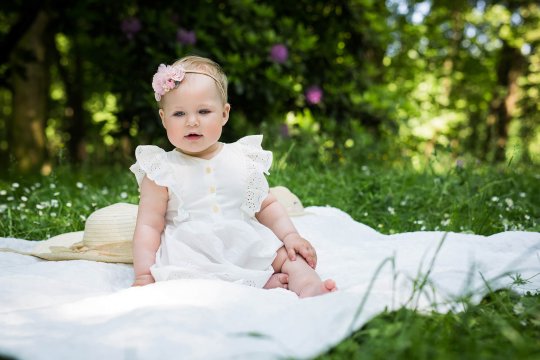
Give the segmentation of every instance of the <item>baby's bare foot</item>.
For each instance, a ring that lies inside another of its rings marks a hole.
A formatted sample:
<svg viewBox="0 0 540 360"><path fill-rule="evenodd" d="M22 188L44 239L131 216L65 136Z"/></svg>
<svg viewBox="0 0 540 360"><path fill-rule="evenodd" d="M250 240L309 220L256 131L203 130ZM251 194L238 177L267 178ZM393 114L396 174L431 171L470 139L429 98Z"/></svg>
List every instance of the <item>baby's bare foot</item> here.
<svg viewBox="0 0 540 360"><path fill-rule="evenodd" d="M335 281L331 279L328 279L324 281L306 285L300 292L299 296L300 298L309 297L326 294L327 293L337 291L337 287Z"/></svg>
<svg viewBox="0 0 540 360"><path fill-rule="evenodd" d="M265 289L280 288L288 289L288 275L284 273L276 273L272 275L263 288Z"/></svg>

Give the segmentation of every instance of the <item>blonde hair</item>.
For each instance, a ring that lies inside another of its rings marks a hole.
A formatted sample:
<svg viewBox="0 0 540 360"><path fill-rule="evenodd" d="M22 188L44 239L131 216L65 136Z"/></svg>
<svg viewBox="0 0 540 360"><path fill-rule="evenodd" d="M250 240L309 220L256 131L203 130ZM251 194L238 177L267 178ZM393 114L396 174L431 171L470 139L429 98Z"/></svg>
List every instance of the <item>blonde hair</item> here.
<svg viewBox="0 0 540 360"><path fill-rule="evenodd" d="M221 99L224 104L226 104L228 100L228 95L227 90L228 82L227 77L223 71L220 65L210 59L204 57L196 56L186 56L176 61L173 65L182 65L188 74L191 70L195 73L200 73L208 75L215 80L221 95Z"/></svg>

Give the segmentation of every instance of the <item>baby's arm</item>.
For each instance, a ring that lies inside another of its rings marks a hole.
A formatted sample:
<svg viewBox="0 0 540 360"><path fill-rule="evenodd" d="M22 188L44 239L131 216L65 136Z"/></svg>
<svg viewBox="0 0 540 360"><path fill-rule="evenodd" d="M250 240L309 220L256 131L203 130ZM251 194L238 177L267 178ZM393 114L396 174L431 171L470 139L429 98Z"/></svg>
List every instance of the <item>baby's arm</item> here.
<svg viewBox="0 0 540 360"><path fill-rule="evenodd" d="M294 261L298 252L312 268L315 268L317 261L317 256L315 250L309 242L300 236L289 217L284 207L279 203L274 195L270 193L263 202L260 210L256 215L257 221L271 229L274 233L284 244L290 259Z"/></svg>
<svg viewBox="0 0 540 360"><path fill-rule="evenodd" d="M155 282L150 272L150 268L155 262L155 256L160 244L161 234L165 225L165 215L167 207L168 197L168 192L166 187L160 186L145 176L140 187L140 199L136 226L133 241L133 263L135 275L135 281L132 286L141 286Z"/></svg>

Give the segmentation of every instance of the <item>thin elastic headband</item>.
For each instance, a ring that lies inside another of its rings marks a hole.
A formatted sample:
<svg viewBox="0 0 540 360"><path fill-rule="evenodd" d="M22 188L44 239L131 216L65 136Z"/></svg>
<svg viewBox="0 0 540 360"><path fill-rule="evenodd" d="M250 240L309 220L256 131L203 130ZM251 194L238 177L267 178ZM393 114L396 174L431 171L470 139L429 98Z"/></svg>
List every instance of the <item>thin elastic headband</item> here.
<svg viewBox="0 0 540 360"><path fill-rule="evenodd" d="M152 86L155 93L155 98L158 103L165 94L178 86L184 78L186 73L192 73L205 75L213 79L216 83L226 102L225 88L224 90L222 83L213 75L207 72L198 70L187 70L181 65L170 65L160 64L156 73L153 77Z"/></svg>

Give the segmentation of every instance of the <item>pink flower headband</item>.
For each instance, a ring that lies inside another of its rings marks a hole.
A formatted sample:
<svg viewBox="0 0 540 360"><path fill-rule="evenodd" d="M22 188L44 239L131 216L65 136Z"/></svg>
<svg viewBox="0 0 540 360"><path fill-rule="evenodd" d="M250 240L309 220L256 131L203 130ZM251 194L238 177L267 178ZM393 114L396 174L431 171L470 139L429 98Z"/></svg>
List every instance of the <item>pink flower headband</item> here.
<svg viewBox="0 0 540 360"><path fill-rule="evenodd" d="M184 78L186 73L194 73L208 76L215 80L222 94L225 96L225 92L221 83L215 76L207 72L196 70L187 70L181 65L170 65L160 64L156 73L153 77L152 86L155 93L155 97L156 101L160 101L165 94L178 86Z"/></svg>

